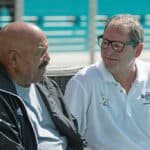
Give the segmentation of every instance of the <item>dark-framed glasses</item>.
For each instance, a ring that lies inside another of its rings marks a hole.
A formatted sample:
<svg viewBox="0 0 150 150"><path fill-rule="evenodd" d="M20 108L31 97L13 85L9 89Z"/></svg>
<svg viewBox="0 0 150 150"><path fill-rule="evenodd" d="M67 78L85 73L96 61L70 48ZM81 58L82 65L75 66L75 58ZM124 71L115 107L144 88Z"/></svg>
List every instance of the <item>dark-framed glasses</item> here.
<svg viewBox="0 0 150 150"><path fill-rule="evenodd" d="M139 45L138 44L138 42L130 41L125 42L117 41L111 41L103 38L103 35L101 35L97 37L98 43L99 46L103 49L105 49L109 47L109 44L111 44L112 50L116 51L114 52L119 52L119 53L123 51L124 47L128 45L135 46Z"/></svg>

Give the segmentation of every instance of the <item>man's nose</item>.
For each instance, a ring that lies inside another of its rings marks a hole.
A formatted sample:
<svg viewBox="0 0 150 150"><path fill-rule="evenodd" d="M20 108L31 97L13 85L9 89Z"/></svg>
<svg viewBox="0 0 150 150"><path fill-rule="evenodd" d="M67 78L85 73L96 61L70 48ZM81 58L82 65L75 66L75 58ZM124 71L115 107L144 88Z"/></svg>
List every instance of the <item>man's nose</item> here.
<svg viewBox="0 0 150 150"><path fill-rule="evenodd" d="M106 50L107 55L112 55L112 54L114 50L113 51L112 44L110 43L108 43L108 46Z"/></svg>
<svg viewBox="0 0 150 150"><path fill-rule="evenodd" d="M48 51L44 53L43 57L43 61L49 62L50 60L50 56L48 52Z"/></svg>

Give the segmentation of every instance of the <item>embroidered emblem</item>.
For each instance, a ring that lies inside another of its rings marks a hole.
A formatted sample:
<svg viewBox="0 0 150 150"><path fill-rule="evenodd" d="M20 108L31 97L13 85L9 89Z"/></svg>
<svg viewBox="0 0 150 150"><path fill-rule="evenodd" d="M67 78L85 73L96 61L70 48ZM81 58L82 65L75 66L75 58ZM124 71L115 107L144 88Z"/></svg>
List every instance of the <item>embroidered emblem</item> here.
<svg viewBox="0 0 150 150"><path fill-rule="evenodd" d="M109 105L109 101L108 97L107 97L103 95L102 94L101 104L105 105L103 106L108 106Z"/></svg>
<svg viewBox="0 0 150 150"><path fill-rule="evenodd" d="M143 104L150 104L150 92L146 92L143 94L141 94L141 97L143 101Z"/></svg>

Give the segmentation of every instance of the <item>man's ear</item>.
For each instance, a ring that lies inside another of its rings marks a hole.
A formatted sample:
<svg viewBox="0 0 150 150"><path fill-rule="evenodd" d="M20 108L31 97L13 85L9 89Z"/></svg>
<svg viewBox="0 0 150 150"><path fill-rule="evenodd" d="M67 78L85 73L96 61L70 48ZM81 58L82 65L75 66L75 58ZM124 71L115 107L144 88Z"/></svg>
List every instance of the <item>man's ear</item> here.
<svg viewBox="0 0 150 150"><path fill-rule="evenodd" d="M136 48L136 57L140 56L142 52L144 45L143 43L139 43L137 47Z"/></svg>
<svg viewBox="0 0 150 150"><path fill-rule="evenodd" d="M15 68L17 65L18 57L19 57L17 53L18 52L14 50L10 50L8 54L8 62L11 67Z"/></svg>

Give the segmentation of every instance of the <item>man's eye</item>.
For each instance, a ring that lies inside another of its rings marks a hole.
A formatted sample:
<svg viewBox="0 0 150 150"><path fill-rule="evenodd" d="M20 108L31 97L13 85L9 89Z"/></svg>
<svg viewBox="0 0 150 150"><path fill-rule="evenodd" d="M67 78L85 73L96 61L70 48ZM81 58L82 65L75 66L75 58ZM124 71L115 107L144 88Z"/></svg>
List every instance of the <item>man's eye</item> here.
<svg viewBox="0 0 150 150"><path fill-rule="evenodd" d="M118 47L119 48L123 46L122 43L113 43L113 47Z"/></svg>
<svg viewBox="0 0 150 150"><path fill-rule="evenodd" d="M105 41L104 39L103 43L104 45L108 45L108 41Z"/></svg>

